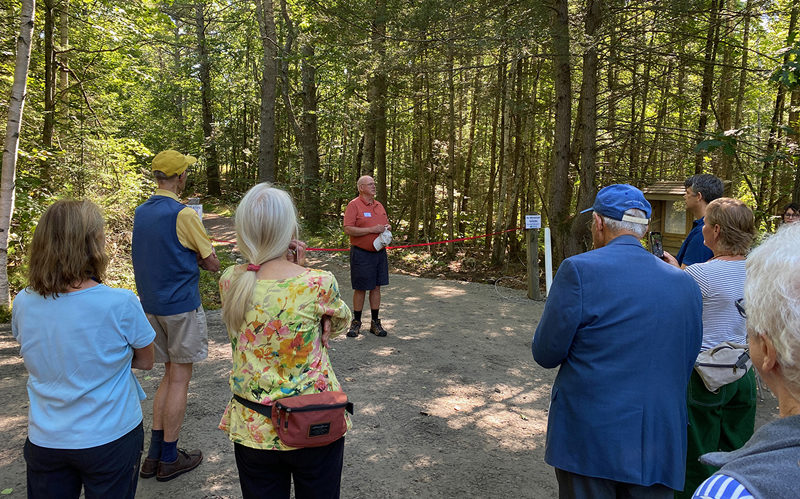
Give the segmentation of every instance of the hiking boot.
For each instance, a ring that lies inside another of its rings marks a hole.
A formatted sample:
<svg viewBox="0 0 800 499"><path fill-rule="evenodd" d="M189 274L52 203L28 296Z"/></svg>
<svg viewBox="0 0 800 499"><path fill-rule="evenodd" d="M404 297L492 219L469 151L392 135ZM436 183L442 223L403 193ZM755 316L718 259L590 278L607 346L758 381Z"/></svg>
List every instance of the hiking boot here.
<svg viewBox="0 0 800 499"><path fill-rule="evenodd" d="M371 320L370 332L376 336L383 337L387 336L387 331L383 328L379 319Z"/></svg>
<svg viewBox="0 0 800 499"><path fill-rule="evenodd" d="M203 458L201 451L197 450L188 452L182 449L178 449L178 455L177 460L171 463L159 462L156 479L159 481L168 481L182 474L192 470L198 466L202 462Z"/></svg>
<svg viewBox="0 0 800 499"><path fill-rule="evenodd" d="M356 337L360 334L361 322L361 321L356 320L352 320L350 327L346 334L347 337Z"/></svg>
<svg viewBox="0 0 800 499"><path fill-rule="evenodd" d="M158 467L159 459L146 457L141 466L140 471L140 477L145 479L154 477L156 475Z"/></svg>

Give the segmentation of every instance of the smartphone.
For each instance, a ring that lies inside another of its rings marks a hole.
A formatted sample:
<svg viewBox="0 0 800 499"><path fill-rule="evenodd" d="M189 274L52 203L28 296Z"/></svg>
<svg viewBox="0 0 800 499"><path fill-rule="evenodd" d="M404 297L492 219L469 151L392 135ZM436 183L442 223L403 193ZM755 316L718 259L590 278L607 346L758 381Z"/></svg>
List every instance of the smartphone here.
<svg viewBox="0 0 800 499"><path fill-rule="evenodd" d="M655 231L653 231L648 234L649 247L651 252L652 253L659 258L663 258L664 254L662 242L662 233Z"/></svg>

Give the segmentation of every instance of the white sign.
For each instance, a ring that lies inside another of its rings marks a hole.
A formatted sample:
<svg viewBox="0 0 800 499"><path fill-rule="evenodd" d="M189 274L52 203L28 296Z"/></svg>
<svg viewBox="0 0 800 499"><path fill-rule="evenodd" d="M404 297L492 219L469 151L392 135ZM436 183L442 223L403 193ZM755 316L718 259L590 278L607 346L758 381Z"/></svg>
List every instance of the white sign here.
<svg viewBox="0 0 800 499"><path fill-rule="evenodd" d="M202 221L203 215L203 205L201 204L188 204L187 206L192 209L195 210L198 215L201 219Z"/></svg>
<svg viewBox="0 0 800 499"><path fill-rule="evenodd" d="M525 215L525 229L541 229L541 215Z"/></svg>

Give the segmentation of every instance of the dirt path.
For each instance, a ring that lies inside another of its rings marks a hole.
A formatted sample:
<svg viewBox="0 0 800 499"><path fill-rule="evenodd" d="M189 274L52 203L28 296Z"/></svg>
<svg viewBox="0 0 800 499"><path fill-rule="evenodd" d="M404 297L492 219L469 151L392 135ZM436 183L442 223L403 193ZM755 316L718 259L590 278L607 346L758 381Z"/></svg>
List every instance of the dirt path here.
<svg viewBox="0 0 800 499"><path fill-rule="evenodd" d="M544 304L525 300L522 292L487 285L392 275L383 297L382 318L390 336L381 339L368 334L355 338L340 337L332 341L332 360L335 371L356 408L353 430L347 435L341 497L346 498L409 497L503 497L548 498L558 495L553 470L543 462L548 396L556 371L539 368L531 359L530 338ZM230 366L230 349L218 311L209 312L209 360L197 364L190 388L187 415L181 435L181 446L202 449L206 457L200 468L169 483L140 479L137 497L212 498L241 498L231 444L216 426L230 395L227 383ZM0 490L12 487L11 497L25 497L25 468L21 450L26 434L27 397L25 391L26 374L8 325L0 326L0 438L5 444L0 450ZM351 293L344 254L311 254L310 265L334 272L348 301ZM145 429L149 429L152 397L162 372L160 367L148 373L137 373L149 399L143 403ZM757 426L775 415L775 401L769 394L766 402L759 402ZM228 222L218 221L210 229L219 240L232 237Z"/></svg>

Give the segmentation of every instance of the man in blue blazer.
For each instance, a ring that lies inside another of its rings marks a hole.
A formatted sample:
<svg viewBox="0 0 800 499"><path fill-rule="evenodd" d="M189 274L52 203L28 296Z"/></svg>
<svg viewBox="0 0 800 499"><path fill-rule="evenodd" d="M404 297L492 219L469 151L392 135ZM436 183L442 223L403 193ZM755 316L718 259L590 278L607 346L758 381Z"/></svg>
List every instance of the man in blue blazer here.
<svg viewBox="0 0 800 499"><path fill-rule="evenodd" d="M545 368L560 367L551 392L545 461L556 468L560 498L670 498L674 490L683 488L685 467L687 411L685 402L689 376L700 349L702 334L702 300L700 290L689 275L655 257L639 244L647 229L651 208L641 191L630 185L617 184L603 188L598 194L591 210L594 250L567 259L560 265L533 339L532 350L535 361Z"/></svg>

